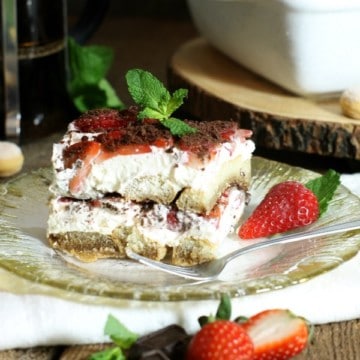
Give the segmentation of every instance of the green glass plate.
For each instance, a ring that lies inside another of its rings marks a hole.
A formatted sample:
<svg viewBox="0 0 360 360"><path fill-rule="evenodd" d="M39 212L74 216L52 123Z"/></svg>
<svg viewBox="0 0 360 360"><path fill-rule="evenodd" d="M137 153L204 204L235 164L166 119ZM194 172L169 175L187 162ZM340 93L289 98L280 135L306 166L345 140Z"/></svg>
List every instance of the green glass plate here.
<svg viewBox="0 0 360 360"><path fill-rule="evenodd" d="M0 186L0 267L34 284L46 285L58 291L100 297L103 301L117 299L130 299L152 301L170 301L212 299L217 298L224 290L233 296L238 296L274 290L297 284L334 268L356 255L360 246L360 232L353 232L290 244L273 246L242 257L232 262L217 281L200 282L179 278L144 266L129 260L102 260L92 263L81 263L70 257L66 257L52 250L46 241L47 205L49 196L48 187L51 181L51 169L43 168L16 178ZM247 214L260 201L271 186L283 180L298 180L304 182L319 175L311 171L255 157L253 161L253 181L251 189L251 203L246 210ZM358 219L360 210L360 199L340 185L325 215L312 226L313 228ZM245 242L234 237L226 240L232 248L243 246Z"/></svg>

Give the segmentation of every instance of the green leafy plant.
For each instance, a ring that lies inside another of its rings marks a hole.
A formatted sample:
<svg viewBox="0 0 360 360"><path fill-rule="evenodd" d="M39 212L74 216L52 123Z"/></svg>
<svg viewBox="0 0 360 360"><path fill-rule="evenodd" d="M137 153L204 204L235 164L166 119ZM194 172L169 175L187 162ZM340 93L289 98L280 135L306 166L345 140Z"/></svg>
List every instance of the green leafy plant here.
<svg viewBox="0 0 360 360"><path fill-rule="evenodd" d="M80 46L73 38L69 37L68 41L70 76L69 87L69 93L76 108L81 112L97 108L107 108L124 109L125 106L118 96L113 88L106 78L106 75L113 61L113 50L107 47L95 45L89 46ZM135 102L141 109L139 115L139 119L150 118L157 119L176 136L182 136L191 133L195 133L196 129L190 126L183 121L171 115L183 104L183 101L189 92L185 89L178 89L172 95L154 75L147 71L139 69L132 69L127 72L126 77L129 92Z"/></svg>
<svg viewBox="0 0 360 360"><path fill-rule="evenodd" d="M113 50L107 47L95 45L89 46L80 46L73 38L69 37L68 42L70 76L68 90L74 104L78 111L83 112L92 109L105 107L118 109L122 109L125 107L123 103L119 98L111 85L106 78L107 73L113 61Z"/></svg>
<svg viewBox="0 0 360 360"><path fill-rule="evenodd" d="M113 316L109 315L104 329L104 333L109 336L116 346L93 354L89 358L89 360L124 360L126 359L125 355L123 351L128 349L135 343L139 336L128 329L119 321Z"/></svg>
<svg viewBox="0 0 360 360"><path fill-rule="evenodd" d="M136 104L138 104L142 109L139 114L139 119L149 118L153 118L158 120L166 127L170 130L173 135L180 136L191 133L195 133L196 129L190 126L181 120L171 116L183 103L183 99L187 96L188 92L186 89L178 89L172 95L156 77L149 72L139 69L132 69L127 72L126 77L129 92Z"/></svg>

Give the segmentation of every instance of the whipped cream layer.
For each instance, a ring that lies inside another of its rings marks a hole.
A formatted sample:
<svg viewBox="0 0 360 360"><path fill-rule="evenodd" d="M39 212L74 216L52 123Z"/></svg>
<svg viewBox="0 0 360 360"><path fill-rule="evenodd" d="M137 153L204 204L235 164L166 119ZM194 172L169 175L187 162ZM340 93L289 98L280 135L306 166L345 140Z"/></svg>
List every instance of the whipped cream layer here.
<svg viewBox="0 0 360 360"><path fill-rule="evenodd" d="M98 134L81 134L70 130L65 136L62 142L54 144L52 160L55 173L54 183L52 187L53 192L62 196L69 196L80 199L100 198L109 193L117 193L128 199L139 201L150 200L162 203L171 203L181 190L190 187L195 190L202 190L207 187L211 188L211 184L223 169L224 164L234 159L245 161L250 159L255 146L253 142L241 134L242 129L232 136L231 140L217 145L210 159L200 159L189 152L174 146L170 147L163 147L151 146L151 152L125 155L116 155L102 159L100 153L92 158L88 164L80 160L76 161L71 168L65 168L63 154L65 148L79 141L84 136L90 139ZM72 181L86 165L86 170L78 182L76 187L70 185Z"/></svg>
<svg viewBox="0 0 360 360"><path fill-rule="evenodd" d="M51 211L48 220L48 236L56 237L60 235L66 238L70 238L72 233L95 233L112 238L115 243L121 242L122 246L128 246L134 251L141 252L141 247L151 243L156 248L175 248L189 245L189 241L197 243L205 243L211 251L215 251L224 238L229 234L233 232L243 212L246 202L246 193L236 187L232 187L223 193L211 214L205 216L194 213L177 210L174 206L152 203L141 204L129 201L119 197L105 197L101 199L86 201L60 197L52 198L50 206ZM61 249L61 244L57 247Z"/></svg>

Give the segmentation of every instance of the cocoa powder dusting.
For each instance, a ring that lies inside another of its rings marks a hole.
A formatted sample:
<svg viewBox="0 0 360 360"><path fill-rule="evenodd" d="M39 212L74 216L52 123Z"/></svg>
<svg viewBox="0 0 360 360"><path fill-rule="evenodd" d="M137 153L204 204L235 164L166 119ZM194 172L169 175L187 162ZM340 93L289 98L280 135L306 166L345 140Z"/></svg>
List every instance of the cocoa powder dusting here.
<svg viewBox="0 0 360 360"><path fill-rule="evenodd" d="M183 148L196 149L196 153L201 157L208 153L209 149L215 145L222 143L228 140L224 135L229 133L233 133L237 126L236 122L228 121L223 121L219 120L211 121L203 121L185 120L191 126L197 128L198 131L196 133L185 135L179 139L179 142Z"/></svg>
<svg viewBox="0 0 360 360"><path fill-rule="evenodd" d="M167 128L163 127L159 121L148 123L146 121L142 122L143 121L139 121L132 123L130 123L126 129L126 134L123 140L125 144L152 144L158 139L171 139L172 137L171 133Z"/></svg>
<svg viewBox="0 0 360 360"><path fill-rule="evenodd" d="M181 137L175 137L171 134L170 130L163 126L158 120L152 119L136 120L136 109L131 109L128 114L124 112L120 112L118 117L116 117L116 121L120 121L125 120L119 128L109 127L108 131L104 131L95 137L95 141L102 144L103 148L109 151L115 151L123 145L156 145L159 141L163 144L171 144L185 151L189 151L195 154L200 158L207 156L213 147L228 140L237 128L237 124L232 121L223 121L219 120L211 121L206 121L184 120L189 125L197 129L195 133L188 134ZM70 157L70 164L78 154L80 158L88 143L85 138L81 145L75 146L64 151L64 158ZM113 125L114 121L114 116L110 119L104 114L101 120L102 125L109 124ZM97 119L91 118L92 126L96 126L96 121L101 116L97 114ZM84 123L86 115L81 118Z"/></svg>

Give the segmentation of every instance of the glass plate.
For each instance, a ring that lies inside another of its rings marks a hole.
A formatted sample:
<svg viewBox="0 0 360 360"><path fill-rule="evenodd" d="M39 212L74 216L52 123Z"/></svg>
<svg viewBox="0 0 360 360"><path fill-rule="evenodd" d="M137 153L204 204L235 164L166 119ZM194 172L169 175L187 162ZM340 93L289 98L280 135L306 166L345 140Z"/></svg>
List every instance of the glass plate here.
<svg viewBox="0 0 360 360"><path fill-rule="evenodd" d="M51 181L51 169L43 168L16 178L0 186L0 208L2 215L0 221L0 267L34 283L47 285L54 289L78 294L95 296L104 299L131 299L151 301L172 301L210 299L217 298L220 292L228 292L233 297L278 289L305 281L337 266L354 256L358 252L360 244L360 233L353 232L267 248L237 259L228 266L218 280L209 282L201 282L179 278L144 266L130 260L102 260L92 263L83 263L57 253L48 246L46 239L48 188ZM253 162L253 180L251 190L251 203L246 210L245 216L251 211L272 185L285 180L299 180L304 182L319 175L304 169L254 157ZM325 215L310 227L319 227L359 218L360 198L350 193L345 187L340 186ZM235 236L226 240L233 247L239 247L250 242L237 240Z"/></svg>

